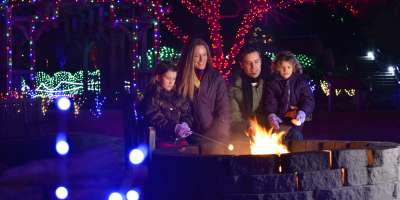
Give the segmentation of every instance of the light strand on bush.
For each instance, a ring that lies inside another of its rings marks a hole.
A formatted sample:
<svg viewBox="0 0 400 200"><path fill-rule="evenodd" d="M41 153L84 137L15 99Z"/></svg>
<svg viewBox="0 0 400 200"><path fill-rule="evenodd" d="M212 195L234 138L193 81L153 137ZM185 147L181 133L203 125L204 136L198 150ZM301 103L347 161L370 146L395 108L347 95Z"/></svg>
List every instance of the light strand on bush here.
<svg viewBox="0 0 400 200"><path fill-rule="evenodd" d="M131 75L132 85L130 86L135 87L136 85L136 75L138 55L137 51L138 51L139 46L138 44L139 40L138 36L139 26L137 19L135 19L133 24L132 27L132 59Z"/></svg>
<svg viewBox="0 0 400 200"><path fill-rule="evenodd" d="M160 37L161 39L160 32L160 26L161 16L163 12L163 9L162 9L160 0L153 0L152 3L153 9L153 13L155 17L155 19L153 22L154 29L153 38L154 57L155 64L157 64L159 62L160 48L161 42Z"/></svg>
<svg viewBox="0 0 400 200"><path fill-rule="evenodd" d="M12 6L7 6L6 11L6 50L7 70L6 76L7 86L7 94L10 95L11 95L12 87L12 78L13 68L12 53L13 55L12 47L13 43L12 45L12 14L13 6L11 5Z"/></svg>
<svg viewBox="0 0 400 200"><path fill-rule="evenodd" d="M33 19L32 17L30 26L29 45L29 58L30 64L29 68L30 74L30 80L32 84L32 87L30 88L34 89L35 87L35 70L36 60L34 40L34 36L36 28L36 23L34 17Z"/></svg>

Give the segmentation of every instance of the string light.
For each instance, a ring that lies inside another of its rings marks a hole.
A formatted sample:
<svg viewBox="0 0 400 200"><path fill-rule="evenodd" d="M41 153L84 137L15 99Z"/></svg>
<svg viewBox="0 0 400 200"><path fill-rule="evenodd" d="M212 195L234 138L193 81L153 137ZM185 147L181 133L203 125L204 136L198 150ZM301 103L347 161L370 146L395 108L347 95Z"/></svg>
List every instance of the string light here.
<svg viewBox="0 0 400 200"><path fill-rule="evenodd" d="M36 96L48 96L71 95L83 94L83 71L81 70L72 75L71 72L61 71L54 73L53 77L43 72L36 72L36 85L38 86L35 91ZM92 91L96 93L99 93L101 89L100 86L100 70L97 70L93 72L88 71L88 91Z"/></svg>
<svg viewBox="0 0 400 200"><path fill-rule="evenodd" d="M114 3L111 3L109 6L109 11L110 15L109 13L110 19L111 22L115 21L116 18L115 7Z"/></svg>
<svg viewBox="0 0 400 200"><path fill-rule="evenodd" d="M138 56L137 52L139 47L138 45L139 41L138 37L139 27L139 25L137 19L135 19L132 28L133 26L132 35L132 72L131 78L132 82L132 86L136 84L136 70L138 63L137 64Z"/></svg>
<svg viewBox="0 0 400 200"><path fill-rule="evenodd" d="M170 32L177 38L182 41L182 43L186 44L189 40L189 36L188 35L183 33L183 32L178 26L174 24L170 18L168 16L162 15L161 21L162 23L167 29Z"/></svg>
<svg viewBox="0 0 400 200"><path fill-rule="evenodd" d="M41 110L42 116L46 116L48 109L49 106L51 102L51 99L49 98L41 98Z"/></svg>
<svg viewBox="0 0 400 200"><path fill-rule="evenodd" d="M61 0L56 0L55 3L56 5L54 11L54 16L52 17L53 21L54 19L59 17L60 3Z"/></svg>
<svg viewBox="0 0 400 200"><path fill-rule="evenodd" d="M238 30L235 37L235 42L231 48L228 55L225 57L222 52L223 42L222 37L220 34L220 14L219 9L221 2L220 0L213 1L199 0L200 6L194 4L189 0L181 0L180 2L186 7L188 11L202 19L205 19L209 26L210 36L212 43L214 65L226 79L230 74L232 70L226 66L236 63L235 62L235 58L239 52L240 48L245 44L245 37L255 22L263 17L265 14L274 9L286 9L292 6L299 5L310 2L315 4L315 1L293 0L295 1L278 1L274 4L266 0L253 0L249 1L250 5L250 9L244 14ZM336 3L342 4L344 3L345 7L351 11L354 7L351 1L345 3L341 0Z"/></svg>
<svg viewBox="0 0 400 200"><path fill-rule="evenodd" d="M315 92L316 88L316 84L314 80L310 80L309 83L310 88L313 94Z"/></svg>
<svg viewBox="0 0 400 200"><path fill-rule="evenodd" d="M179 59L180 58L181 54L174 49L170 47L164 46L163 45L160 49L160 61L175 61ZM154 59L153 61L154 53L154 48L147 50L146 56L147 58L147 63L149 68L153 68L154 64Z"/></svg>
<svg viewBox="0 0 400 200"><path fill-rule="evenodd" d="M158 4L159 6L158 12L153 12L156 18L157 19L161 20L161 22L167 29L170 32L176 37L181 40L184 44L188 42L189 41L189 37L186 33L185 35L182 30L176 25L172 22L172 21L166 14L167 11L162 7L162 5L157 2L153 2L152 4L154 8L153 9L157 9L156 5ZM152 9L149 9L149 13L152 10Z"/></svg>
<svg viewBox="0 0 400 200"><path fill-rule="evenodd" d="M153 38L154 57L154 59L155 64L157 64L159 61L161 40L159 39L161 38L160 33L160 26L161 16L163 11L162 9L160 0L153 0L152 2L154 17L155 15L155 19L153 22L154 29Z"/></svg>
<svg viewBox="0 0 400 200"><path fill-rule="evenodd" d="M264 55L272 61L275 60L275 53L266 51L264 54Z"/></svg>
<svg viewBox="0 0 400 200"><path fill-rule="evenodd" d="M74 112L74 116L77 117L80 113L80 109L83 104L84 104L85 101L86 100L81 98L75 97L73 103Z"/></svg>
<svg viewBox="0 0 400 200"><path fill-rule="evenodd" d="M95 100L95 109L93 110L91 110L92 115L96 117L96 118L100 118L102 114L102 110L103 104L106 98L105 97L101 97L98 95L97 94L94 100Z"/></svg>
<svg viewBox="0 0 400 200"><path fill-rule="evenodd" d="M356 95L356 90L354 89L344 89L345 93L349 96L351 97Z"/></svg>
<svg viewBox="0 0 400 200"><path fill-rule="evenodd" d="M36 18L32 17L31 22L29 44L29 53L30 69L29 67L30 73L30 80L32 83L32 87L34 90L35 86L35 68L36 60L34 46L34 41L33 37L36 29L35 23L35 19Z"/></svg>
<svg viewBox="0 0 400 200"><path fill-rule="evenodd" d="M12 23L11 25L12 19L12 14L13 6L11 5L12 6L7 6L6 13L6 50L7 70L6 76L7 84L7 94L11 95L12 85L12 76L13 70L12 53Z"/></svg>
<svg viewBox="0 0 400 200"><path fill-rule="evenodd" d="M341 89L335 89L335 95L338 96L341 94Z"/></svg>
<svg viewBox="0 0 400 200"><path fill-rule="evenodd" d="M351 97L355 96L356 92L356 89L351 88L349 89L335 89L335 96L338 96L342 94L346 94L347 96ZM329 87L330 87L328 82L324 80L320 80L320 86L323 92L327 97L328 95L329 97L330 93ZM341 92L344 91L344 93Z"/></svg>
<svg viewBox="0 0 400 200"><path fill-rule="evenodd" d="M315 62L314 59L304 54L299 54L294 56L296 56L296 58L302 66L303 68L308 69L314 66ZM274 60L276 56L275 53L266 51L264 54L264 55L272 61Z"/></svg>
<svg viewBox="0 0 400 200"><path fill-rule="evenodd" d="M314 59L311 58L306 55L302 54L298 54L297 56L296 54L296 57L301 65L304 67L302 68L308 69L314 66L315 62Z"/></svg>
<svg viewBox="0 0 400 200"><path fill-rule="evenodd" d="M320 80L320 86L323 92L326 96L329 96L330 94L329 86L328 82L324 80Z"/></svg>

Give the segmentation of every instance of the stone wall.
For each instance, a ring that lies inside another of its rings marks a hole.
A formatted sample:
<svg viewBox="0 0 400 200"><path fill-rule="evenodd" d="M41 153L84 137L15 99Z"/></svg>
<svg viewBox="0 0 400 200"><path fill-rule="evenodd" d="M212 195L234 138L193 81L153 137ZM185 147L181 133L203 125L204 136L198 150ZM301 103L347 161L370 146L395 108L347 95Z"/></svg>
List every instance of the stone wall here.
<svg viewBox="0 0 400 200"><path fill-rule="evenodd" d="M239 199L276 200L325 200L329 199L346 200L378 200L400 199L400 189L399 158L400 148L396 143L377 142L313 141L297 141L289 144L289 148L292 153L280 155L210 155L196 156L192 154L155 154L150 171L150 177L154 171L162 173L152 177L152 183L159 188L156 183L160 176L164 176L162 181L163 192L159 197L167 195L173 199L225 199L234 200Z"/></svg>

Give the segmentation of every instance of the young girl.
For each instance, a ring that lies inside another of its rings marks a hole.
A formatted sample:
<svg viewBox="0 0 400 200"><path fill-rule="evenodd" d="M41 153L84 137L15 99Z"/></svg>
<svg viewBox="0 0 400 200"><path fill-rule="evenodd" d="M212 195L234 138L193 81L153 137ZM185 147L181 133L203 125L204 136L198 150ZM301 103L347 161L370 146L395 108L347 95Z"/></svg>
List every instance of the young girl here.
<svg viewBox="0 0 400 200"><path fill-rule="evenodd" d="M272 65L271 70L273 74L273 78L271 82L266 85L265 96L265 102L264 107L269 124L273 128L277 131L281 129L281 125L285 125L289 129L284 139L287 140L300 140L304 138L301 132L302 126L307 116L310 116L314 108L315 104L313 94L306 79L302 74L302 68L294 54L288 51L285 51L278 53Z"/></svg>
<svg viewBox="0 0 400 200"><path fill-rule="evenodd" d="M175 147L183 146L187 145L185 138L191 134L190 128L193 122L189 101L177 93L175 86L175 82L177 75L177 67L170 63L160 63L155 69L155 77L145 91L144 107L144 116L149 125L155 127L157 137L156 142L158 148Z"/></svg>

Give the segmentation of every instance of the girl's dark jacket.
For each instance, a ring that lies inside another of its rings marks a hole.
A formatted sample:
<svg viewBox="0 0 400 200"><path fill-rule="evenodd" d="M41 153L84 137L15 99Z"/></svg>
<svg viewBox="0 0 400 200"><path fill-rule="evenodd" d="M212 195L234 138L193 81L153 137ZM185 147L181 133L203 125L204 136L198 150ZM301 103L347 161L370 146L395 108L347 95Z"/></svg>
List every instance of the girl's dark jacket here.
<svg viewBox="0 0 400 200"><path fill-rule="evenodd" d="M188 123L189 127L192 127L193 121L192 113L190 103L187 99L183 98L174 88L172 91L167 91L157 84L152 83L145 91L144 104L144 115L145 119L149 125L156 128L157 136L157 140L168 141L173 142L176 137L174 129L176 124L184 122Z"/></svg>

